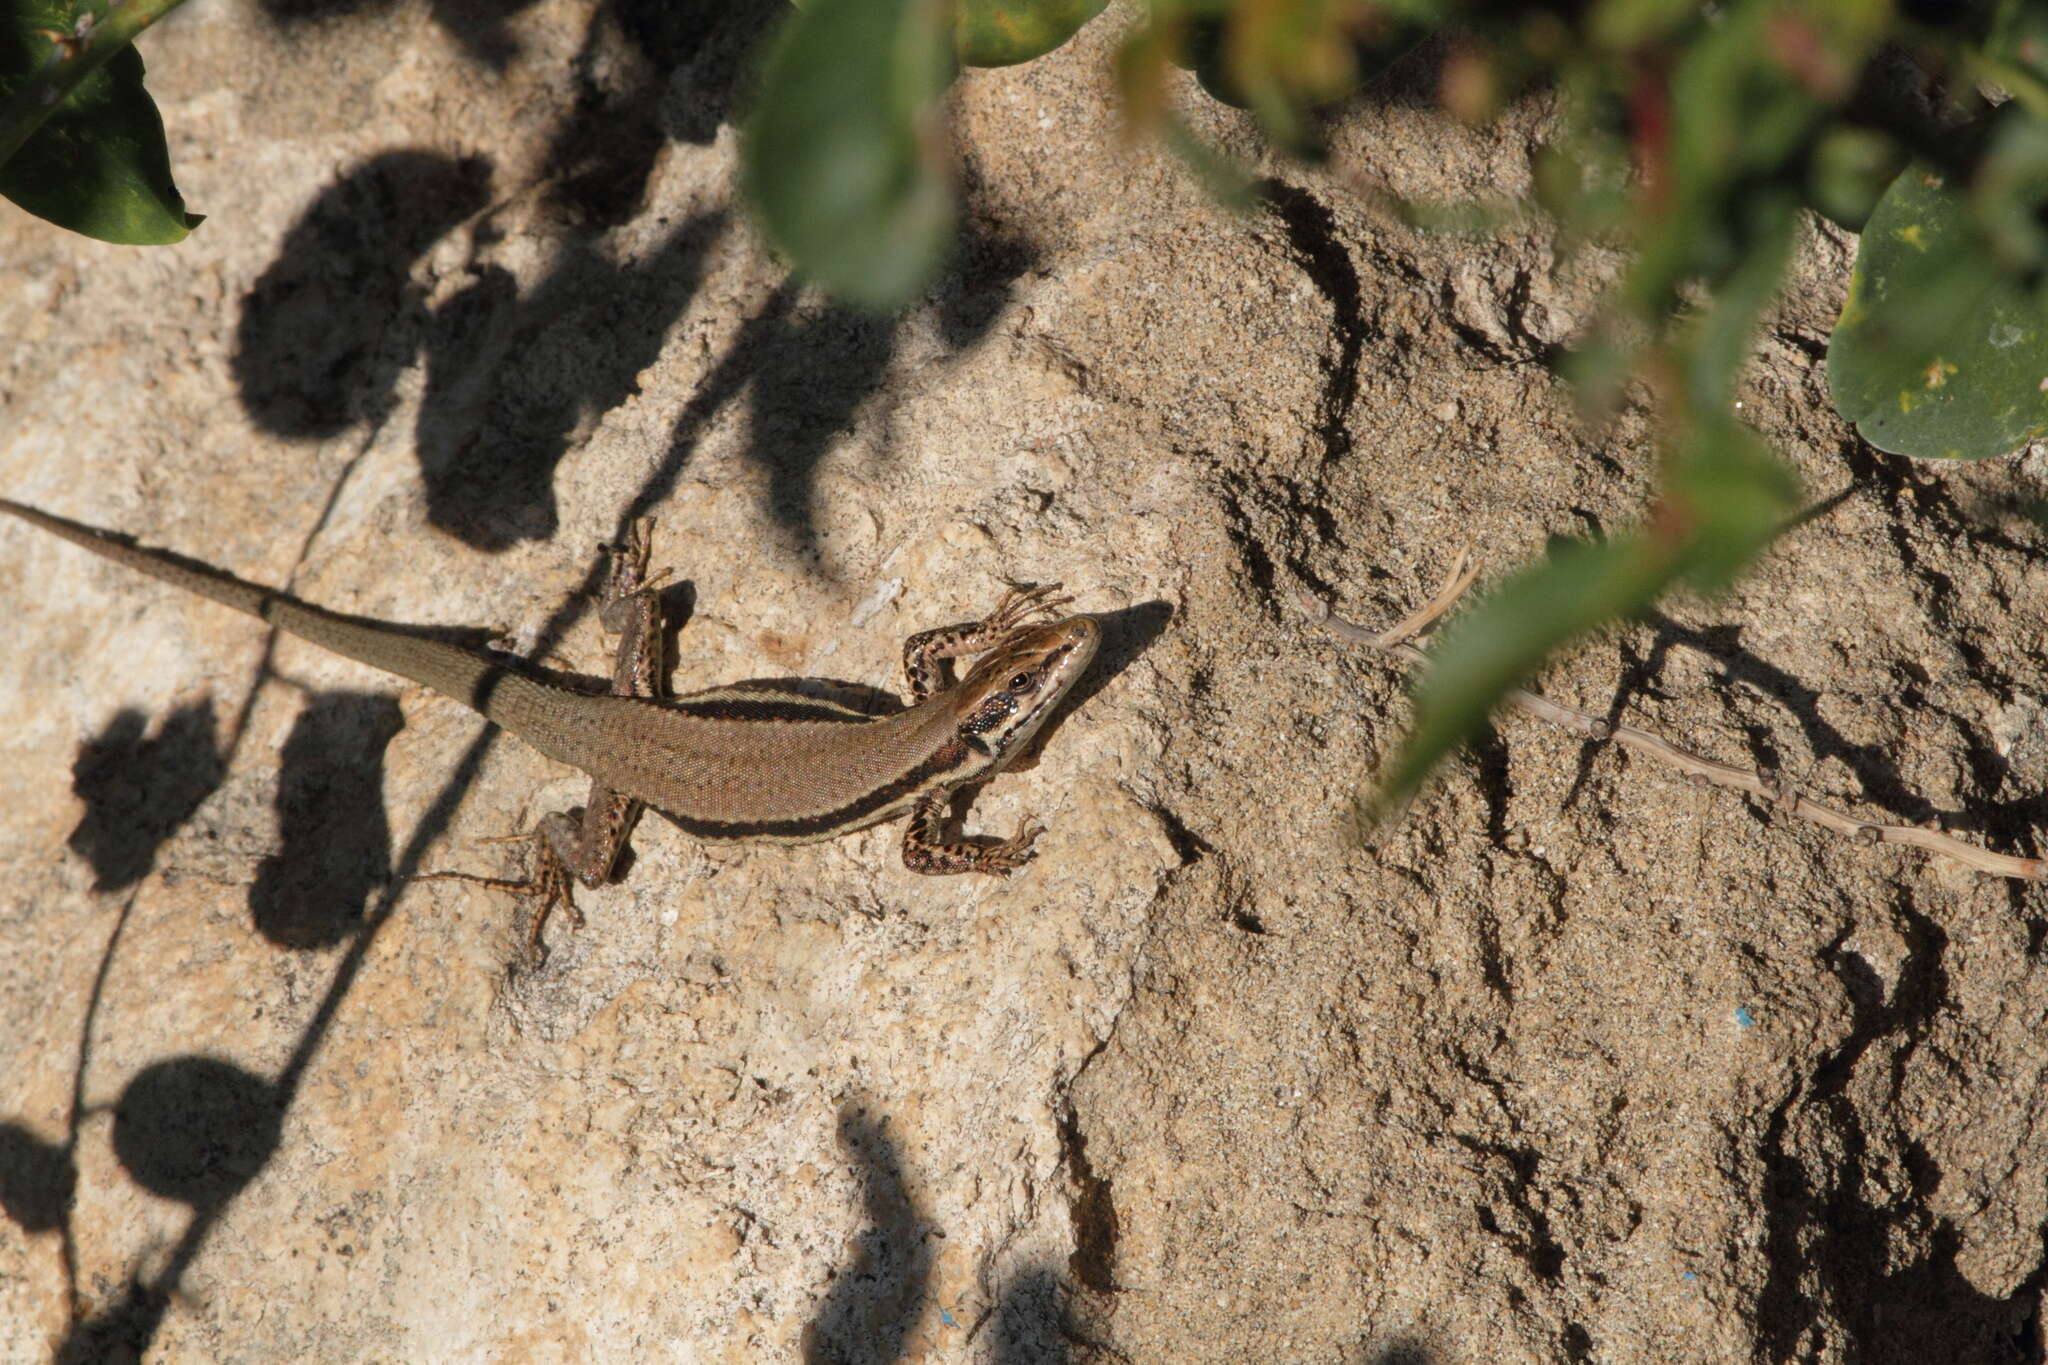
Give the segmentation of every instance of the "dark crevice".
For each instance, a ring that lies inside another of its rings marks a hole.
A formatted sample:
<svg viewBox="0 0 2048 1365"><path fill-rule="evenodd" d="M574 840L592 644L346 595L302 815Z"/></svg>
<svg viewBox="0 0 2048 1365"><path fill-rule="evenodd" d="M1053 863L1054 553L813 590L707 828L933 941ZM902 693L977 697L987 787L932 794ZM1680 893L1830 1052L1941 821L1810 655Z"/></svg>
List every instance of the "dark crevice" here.
<svg viewBox="0 0 2048 1365"><path fill-rule="evenodd" d="M1325 464L1352 453L1348 422L1357 398L1360 360L1367 332L1361 284L1356 266L1338 238L1336 221L1329 209L1306 190L1275 179L1260 181L1256 188L1281 221L1299 264L1331 306L1338 353L1320 401L1316 432Z"/></svg>
<svg viewBox="0 0 2048 1365"><path fill-rule="evenodd" d="M1109 1294L1121 1291L1115 1279L1115 1262L1120 1229L1110 1181L1095 1174L1086 1154L1087 1141L1070 1099L1061 1111L1059 1130L1062 1159L1077 1192L1072 1214L1076 1242L1068 1264L1076 1281L1096 1293Z"/></svg>
<svg viewBox="0 0 2048 1365"><path fill-rule="evenodd" d="M1227 518L1226 532L1238 552L1243 569L1261 600L1272 610L1277 610L1275 599L1276 573L1274 563L1258 536L1243 499L1246 483L1236 475L1227 475L1221 501Z"/></svg>
<svg viewBox="0 0 2048 1365"><path fill-rule="evenodd" d="M1477 1211L1481 1229L1506 1241L1540 1278L1551 1281L1560 1278L1567 1257L1564 1248L1554 1237L1547 1214L1538 1207L1532 1194L1540 1159L1534 1149L1526 1146L1513 1146L1454 1132L1451 1136L1468 1151L1506 1166L1508 1178L1503 1181L1503 1191L1525 1229L1519 1233L1506 1227L1492 1208L1482 1204Z"/></svg>
<svg viewBox="0 0 2048 1365"><path fill-rule="evenodd" d="M1982 798L1994 798L2003 786L2007 775L2007 764L1997 750L1977 728L1957 718L1952 718L1953 728L1975 793Z"/></svg>
<svg viewBox="0 0 2048 1365"><path fill-rule="evenodd" d="M1222 476L1220 495L1227 520L1226 532L1239 553L1244 570L1270 614L1276 619L1286 615L1279 602L1279 566L1257 528L1261 519L1280 526L1283 549L1279 560L1296 579L1318 596L1335 597L1336 589L1309 565L1307 537L1318 547L1341 547L1342 539L1336 519L1321 496L1291 479L1266 474L1254 479L1232 471Z"/></svg>
<svg viewBox="0 0 2048 1365"><path fill-rule="evenodd" d="M1489 909L1482 909L1475 918L1475 931L1478 937L1479 961L1483 979L1489 988L1509 1007L1514 1003L1514 988L1505 971L1505 962L1500 938L1498 917Z"/></svg>
<svg viewBox="0 0 2048 1365"><path fill-rule="evenodd" d="M1467 744L1473 760L1475 780L1486 807L1487 838L1491 847L1511 853L1508 835L1508 815L1514 795L1508 748L1497 729L1489 722Z"/></svg>
<svg viewBox="0 0 2048 1365"><path fill-rule="evenodd" d="M1215 852L1213 846L1190 830L1175 812L1163 805L1153 804L1145 807L1160 823L1167 838L1180 859L1180 866L1184 868Z"/></svg>
<svg viewBox="0 0 2048 1365"><path fill-rule="evenodd" d="M1992 1297L1973 1287L1956 1265L1962 1235L1929 1207L1943 1173L1925 1146L1893 1126L1874 1132L1867 1121L1872 1108L1852 1094L1858 1069L1872 1054L1884 1064L1883 1113L1894 1109L1906 1086L1908 1066L1940 1015L1954 1008L1946 970L1947 933L1901 890L1893 906L1894 924L1907 949L1891 986L1849 945L1853 924L1819 954L1847 995L1851 1021L1845 1036L1771 1113L1764 1135L1764 1257L1770 1270L1757 1302L1766 1355L1777 1360L1832 1354L1885 1365L1940 1359L2016 1364L2039 1360L2037 1315L2048 1259L2008 1296ZM1902 1265L1899 1252L1910 1246L1917 1253Z"/></svg>
<svg viewBox="0 0 2048 1365"><path fill-rule="evenodd" d="M1886 521L1896 544L1903 541L1908 523L1923 520L1938 537L1979 548L2000 550L2036 559L2042 554L2042 545L2023 542L1963 506L1940 471L1942 462L1921 462L1881 451L1858 438L1842 442L1841 456L1856 484L1869 488L1889 512ZM1908 557L1907 567L1916 572L1915 561ZM1901 551L1910 557L1910 547Z"/></svg>
<svg viewBox="0 0 2048 1365"><path fill-rule="evenodd" d="M1776 339L1787 346L1802 353L1810 363L1824 362L1827 350L1827 339L1797 328L1779 327L1773 333Z"/></svg>

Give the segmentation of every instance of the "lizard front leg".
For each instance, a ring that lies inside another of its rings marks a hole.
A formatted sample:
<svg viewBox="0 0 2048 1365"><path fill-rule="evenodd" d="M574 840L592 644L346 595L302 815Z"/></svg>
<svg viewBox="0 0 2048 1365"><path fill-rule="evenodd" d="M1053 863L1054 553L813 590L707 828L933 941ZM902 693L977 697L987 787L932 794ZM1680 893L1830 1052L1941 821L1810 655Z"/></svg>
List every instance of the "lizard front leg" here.
<svg viewBox="0 0 2048 1365"><path fill-rule="evenodd" d="M1011 588L986 618L916 633L904 642L904 667L913 705L923 701L939 690L944 680L940 661L985 652L1021 626L1042 615L1049 615L1073 599L1055 596L1063 585L1056 583L1027 589Z"/></svg>
<svg viewBox="0 0 2048 1365"><path fill-rule="evenodd" d="M538 955L546 919L557 903L567 907L579 925L584 921L573 899L571 878L592 889L608 881L640 811L639 802L593 778L580 823L561 811L545 815L536 830L536 868L533 883L542 900L528 932L529 953ZM640 518L629 529L625 544L614 552L600 606L600 620L606 631L619 634L610 689L613 696L656 697L660 692L662 626L657 585L666 573L649 574L653 518Z"/></svg>
<svg viewBox="0 0 2048 1365"><path fill-rule="evenodd" d="M951 792L941 791L927 794L912 808L902 847L903 863L910 871L925 875L948 875L966 873L1006 875L1022 867L1035 856L1032 846L1044 827L1027 823L1012 839L987 847L944 838L943 824Z"/></svg>

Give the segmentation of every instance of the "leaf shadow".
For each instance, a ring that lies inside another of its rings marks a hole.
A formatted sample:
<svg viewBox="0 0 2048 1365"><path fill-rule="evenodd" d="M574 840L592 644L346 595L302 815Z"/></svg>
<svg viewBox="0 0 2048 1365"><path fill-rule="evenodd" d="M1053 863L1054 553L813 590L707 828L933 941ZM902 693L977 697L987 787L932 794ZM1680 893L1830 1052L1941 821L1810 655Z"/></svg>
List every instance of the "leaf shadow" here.
<svg viewBox="0 0 2048 1365"><path fill-rule="evenodd" d="M806 1365L890 1365L901 1358L903 1349L925 1306L933 1264L930 1224L903 1170L900 1152L881 1116L871 1116L865 1106L849 1103L839 1114L838 1135L859 1180L866 1212L866 1229L857 1237L852 1259L832 1272L833 1286L802 1333L802 1359Z"/></svg>
<svg viewBox="0 0 2048 1365"><path fill-rule="evenodd" d="M1639 693L1652 692L1673 649L1689 648L1715 661L1728 681L1747 684L1782 708L1799 728L1816 763L1836 758L1859 780L1857 799L1868 801L1901 823L1919 823L1936 814L1932 802L1908 788L1884 745L1853 743L1821 715L1818 705L1822 693L1787 670L1762 658L1742 644L1742 623L1696 628L1681 624L1653 610L1641 618L1655 631L1649 650L1640 656L1626 649L1624 677L1604 718L1618 724L1630 699ZM1779 751L1766 732L1745 726L1750 761L1762 772L1774 772L1780 764ZM1589 776L1593 755L1599 746L1588 745L1582 754L1570 795L1574 799Z"/></svg>
<svg viewBox="0 0 2048 1365"><path fill-rule="evenodd" d="M272 945L300 951L332 947L359 929L367 899L388 877L392 847L383 801L385 751L403 725L401 710L389 694L330 692L309 697L282 749L276 803L279 819L279 849L260 863L248 895L254 926Z"/></svg>
<svg viewBox="0 0 2048 1365"><path fill-rule="evenodd" d="M86 806L68 841L68 847L93 866L96 892L120 891L137 884L151 869L163 844L221 784L227 772L212 701L207 698L173 709L150 736L144 714L135 708L119 711L100 734L84 744L73 766L73 791Z"/></svg>
<svg viewBox="0 0 2048 1365"><path fill-rule="evenodd" d="M311 202L285 235L275 258L243 298L231 365L244 411L264 430L293 439L318 440L333 437L360 420L379 426L394 408L396 385L412 355L399 339L420 331L425 321L425 296L409 275L417 259L442 235L486 206L492 167L482 157L454 158L428 151L401 149L374 155L343 172Z"/></svg>

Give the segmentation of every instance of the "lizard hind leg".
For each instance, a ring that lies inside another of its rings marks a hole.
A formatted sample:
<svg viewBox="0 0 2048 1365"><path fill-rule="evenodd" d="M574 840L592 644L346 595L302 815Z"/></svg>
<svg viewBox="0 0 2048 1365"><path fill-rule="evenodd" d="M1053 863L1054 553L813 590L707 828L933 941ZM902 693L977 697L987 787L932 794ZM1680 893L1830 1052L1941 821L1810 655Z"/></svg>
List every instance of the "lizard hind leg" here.
<svg viewBox="0 0 2048 1365"><path fill-rule="evenodd" d="M594 890L611 880L623 848L641 810L639 802L594 780L580 821L563 812L550 813L542 819L533 834L536 864L532 884L543 900L529 929L529 948L538 953L547 917L556 903L566 906L580 929L585 920L572 895L574 883Z"/></svg>
<svg viewBox="0 0 2048 1365"><path fill-rule="evenodd" d="M559 811L545 815L529 835L507 836L507 840L530 840L534 849L533 873L524 880L489 878L462 873L429 873L424 879L455 879L538 899L526 936L526 960L537 963L545 960L544 930L556 906L565 907L578 928L586 922L573 894L576 883L593 890L609 881L641 807L637 801L593 779L581 821ZM602 626L619 637L609 691L615 695L649 697L660 695L661 614L657 587L668 571L649 572L653 518L640 518L629 527L624 544L613 549L599 606Z"/></svg>
<svg viewBox="0 0 2048 1365"><path fill-rule="evenodd" d="M535 871L527 878L501 878L455 870L442 870L416 874L411 881L458 881L523 898L536 897L539 903L529 924L522 961L535 965L545 962L546 950L540 934L556 905L566 906L579 927L585 918L571 895L572 881L561 864L549 853L537 854ZM523 841L528 836L505 836Z"/></svg>
<svg viewBox="0 0 2048 1365"><path fill-rule="evenodd" d="M479 841L489 843L529 843L534 849L532 869L526 877L496 877L456 870L441 870L417 874L412 881L456 881L538 902L526 927L524 961L535 966L545 961L547 953L541 935L555 907L565 906L577 928L586 920L572 893L577 878L570 872L570 863L558 853L546 827L558 821L568 827L573 842L576 825L561 813L550 814L534 832L490 837Z"/></svg>
<svg viewBox="0 0 2048 1365"><path fill-rule="evenodd" d="M542 935L553 907L566 905L579 928L585 921L572 896L575 882L593 890L609 881L640 810L639 802L593 778L581 821L559 812L545 816L534 831L535 872L531 883L542 899L527 933L530 956L544 955ZM612 551L599 611L602 627L619 636L609 691L617 696L650 697L660 696L662 623L658 586L669 570L649 571L654 518L641 516L630 525L623 544Z"/></svg>

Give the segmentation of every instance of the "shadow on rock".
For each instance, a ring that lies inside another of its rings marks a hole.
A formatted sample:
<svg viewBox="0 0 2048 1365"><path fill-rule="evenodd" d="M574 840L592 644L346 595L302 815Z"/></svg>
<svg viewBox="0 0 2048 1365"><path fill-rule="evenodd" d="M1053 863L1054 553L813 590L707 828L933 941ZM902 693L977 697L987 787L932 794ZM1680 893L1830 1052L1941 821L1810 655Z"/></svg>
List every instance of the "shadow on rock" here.
<svg viewBox="0 0 2048 1365"><path fill-rule="evenodd" d="M1770 1359L1798 1359L1834 1353L1872 1365L1913 1365L1934 1359L2018 1365L2042 1360L2041 1302L2048 1280L2048 1249L2037 1245L2033 1270L2006 1296L1989 1295L1971 1284L1957 1265L1962 1239L1955 1227L1928 1207L1944 1176L1932 1155L1893 1118L1909 1066L1939 1014L1954 1009L1946 968L1947 934L1901 891L1895 909L1908 952L1890 988L1865 959L1846 946L1850 929L1821 953L1842 984L1852 1010L1849 1034L1771 1114L1765 1136L1764 1256L1769 1272L1757 1305L1758 1325ZM1876 1108L1851 1090L1860 1066L1874 1050L1889 1090Z"/></svg>
<svg viewBox="0 0 2048 1365"><path fill-rule="evenodd" d="M427 354L427 377L414 437L431 522L481 550L500 551L521 540L548 538L557 526L553 473L579 435L640 391L640 375L659 358L669 329L700 288L709 253L729 223L724 210L712 210L684 221L649 256L631 263L616 262L587 245L572 245L559 254L544 279L524 294L511 274L498 266L479 266L472 284L439 305L421 339Z"/></svg>
<svg viewBox="0 0 2048 1365"><path fill-rule="evenodd" d="M933 1263L927 1227L902 1171L900 1156L882 1121L859 1106L848 1106L839 1117L839 1137L854 1165L862 1187L869 1227L857 1238L853 1260L835 1272L833 1287L802 1334L804 1365L885 1365L897 1361L923 1310Z"/></svg>
<svg viewBox="0 0 2048 1365"><path fill-rule="evenodd" d="M159 848L219 786L226 774L211 701L203 700L171 711L152 738L146 735L144 714L136 710L119 711L103 732L84 746L73 766L73 789L87 809L67 841L71 850L87 860L94 869L96 892L117 891L138 883L153 867Z"/></svg>
<svg viewBox="0 0 2048 1365"><path fill-rule="evenodd" d="M409 276L415 261L435 240L486 205L491 165L480 158L456 159L421 151L391 151L358 164L317 196L285 236L276 258L243 301L232 365L243 405L257 425L282 436L311 439L331 437L357 421L381 422L390 412L397 377L413 358L400 338L420 333L424 302Z"/></svg>
<svg viewBox="0 0 2048 1365"><path fill-rule="evenodd" d="M1071 1365L1074 1359L1068 1340L1072 1333L1066 1322L1063 1287L1056 1273L1042 1268L1018 1277L1007 1287L996 1309L992 1358L996 1365Z"/></svg>
<svg viewBox="0 0 2048 1365"><path fill-rule="evenodd" d="M282 748L277 803L281 848L260 864L249 895L255 928L275 946L301 950L330 947L359 929L369 895L388 878L391 855L390 833L383 806L384 751L403 725L401 710L391 697L377 694L323 693L312 697Z"/></svg>
<svg viewBox="0 0 2048 1365"><path fill-rule="evenodd" d="M44 1141L17 1123L0 1122L0 1211L25 1232L35 1233L61 1229L74 1196L77 1174L67 1147Z"/></svg>

